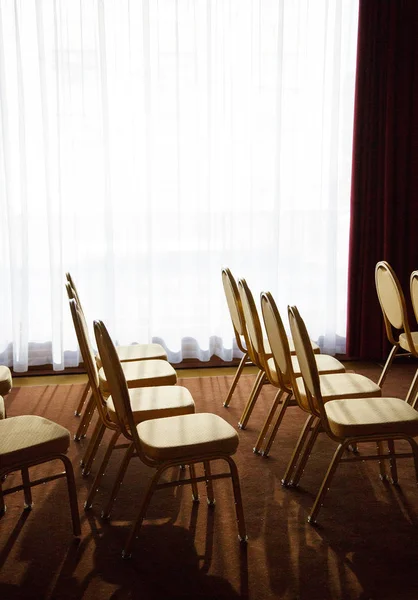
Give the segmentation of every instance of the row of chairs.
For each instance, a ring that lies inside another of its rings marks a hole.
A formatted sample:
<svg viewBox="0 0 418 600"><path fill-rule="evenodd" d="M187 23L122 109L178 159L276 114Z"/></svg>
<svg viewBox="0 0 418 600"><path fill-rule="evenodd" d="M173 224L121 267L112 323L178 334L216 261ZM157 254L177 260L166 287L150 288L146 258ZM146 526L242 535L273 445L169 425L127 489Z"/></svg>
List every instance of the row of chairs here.
<svg viewBox="0 0 418 600"><path fill-rule="evenodd" d="M240 421L241 428L245 428L259 394L259 381L268 382L278 389L253 451L268 456L286 410L290 405L296 405L308 415L282 480L283 486L297 486L310 456L318 435L323 430L338 446L317 496L308 519L314 524L338 463L377 459L380 463L380 474L382 478L389 478L393 483L397 482L396 458L413 456L418 479L418 446L413 438L418 434L418 412L403 399L382 397L381 387L368 378L358 374L345 372L343 365L331 357L323 357L327 361L317 360L324 355L315 354L315 347L309 338L306 327L296 307L288 307L289 322L292 338L288 339L279 310L271 293L261 292L260 301L266 340L253 296L245 280L241 279L236 282L229 269L224 269L222 273L226 295L235 333L242 335L241 343L248 357L259 369L255 384ZM358 453L358 445L365 442L374 442L377 446L377 454ZM411 445L412 453L395 452L396 439L405 439ZM242 360L231 388L233 392L243 369ZM224 405L228 406L232 396L231 389ZM386 474L385 465L388 461L390 468L390 477ZM349 449L348 457L343 454ZM291 355L293 347L296 356Z"/></svg>
<svg viewBox="0 0 418 600"><path fill-rule="evenodd" d="M106 505L102 512L102 518L109 518L110 514L130 461L134 457L138 457L147 465L155 468L156 472L150 483L140 506L138 515L123 551L123 557L130 557L134 539L138 533L153 493L157 489L169 486L191 485L194 502L199 500L197 483L204 481L206 485L208 505L214 506L213 480L228 477L232 479L238 525L239 539L243 541L247 540L238 472L232 456L237 450L239 440L235 429L219 416L209 413L196 413L194 400L187 388L178 385L176 372L167 361L163 348L154 343L153 358L148 351L133 359L135 346L130 351L130 361L123 361L124 351L114 345L102 320L93 322L98 354L94 353L89 337L88 329L79 294L71 277L68 273L66 287L71 312L80 350L88 376L88 385L98 417L95 429L82 462L84 476L89 474L100 443L106 430L112 430L112 435L85 502L85 510L91 508L114 448L123 448L125 452ZM160 483L161 476L168 468L189 465L190 477L181 476L173 481ZM227 462L228 470L213 475L210 463L215 460ZM199 463L203 463L203 475L198 476L195 467ZM122 444L116 445L121 435L124 440ZM88 402L84 411L92 411Z"/></svg>

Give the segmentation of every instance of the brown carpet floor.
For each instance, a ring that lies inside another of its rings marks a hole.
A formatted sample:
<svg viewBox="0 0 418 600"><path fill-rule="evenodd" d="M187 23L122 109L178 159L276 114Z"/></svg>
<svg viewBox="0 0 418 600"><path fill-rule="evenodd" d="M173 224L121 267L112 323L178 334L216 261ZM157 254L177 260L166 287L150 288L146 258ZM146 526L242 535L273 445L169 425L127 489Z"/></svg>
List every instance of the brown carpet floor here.
<svg viewBox="0 0 418 600"><path fill-rule="evenodd" d="M121 551L151 471L136 459L132 461L109 523L99 518L121 454L116 451L92 509L86 513L83 506L92 478L81 477L79 463L87 442L72 443L70 453L75 468L83 535L78 542L71 536L71 524L64 481L57 481L33 489L35 507L30 513L22 512L23 498L19 492L6 498L8 510L0 522L0 599L7 600L17 598L119 599L138 598L145 600L180 598L329 599L393 600L418 598L418 491L411 459L399 461L400 486L392 486L379 480L377 462L340 466L315 528L307 524L307 516L335 446L325 435L318 442L298 489L284 489L280 482L305 416L296 408L290 408L268 459L253 454L252 448L274 394L272 386L265 386L247 430L240 432L240 446L236 457L241 479L249 542L243 549L238 542L231 486L228 480L215 482L216 508L207 508L205 486L200 484L201 504L192 504L190 488L171 488L156 492L130 561L121 560ZM79 422L73 412L83 388L80 384L15 388L7 399L8 415L39 414L67 426L73 434ZM179 380L193 393L198 411L214 411L236 426L255 376L243 376L229 409L221 406L231 382L231 377L209 377ZM385 395L405 396L415 368L413 364L395 365L384 388ZM372 366L357 370L377 380L380 368ZM10 476L6 485L12 484L18 476ZM51 467L41 467L43 474ZM105 451L102 444L98 457Z"/></svg>

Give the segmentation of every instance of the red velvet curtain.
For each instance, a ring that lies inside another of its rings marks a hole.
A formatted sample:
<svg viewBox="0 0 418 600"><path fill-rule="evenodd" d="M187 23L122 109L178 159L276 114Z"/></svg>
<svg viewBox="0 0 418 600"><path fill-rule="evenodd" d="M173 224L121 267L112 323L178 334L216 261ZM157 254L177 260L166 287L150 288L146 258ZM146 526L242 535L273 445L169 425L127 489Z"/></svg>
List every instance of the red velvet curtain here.
<svg viewBox="0 0 418 600"><path fill-rule="evenodd" d="M347 355L354 358L373 359L387 358L388 345L374 283L374 269L378 260L387 260L397 273L409 304L409 277L411 272L418 268L418 114L418 0L360 0L354 129L348 298ZM411 320L411 329L418 329L415 322Z"/></svg>

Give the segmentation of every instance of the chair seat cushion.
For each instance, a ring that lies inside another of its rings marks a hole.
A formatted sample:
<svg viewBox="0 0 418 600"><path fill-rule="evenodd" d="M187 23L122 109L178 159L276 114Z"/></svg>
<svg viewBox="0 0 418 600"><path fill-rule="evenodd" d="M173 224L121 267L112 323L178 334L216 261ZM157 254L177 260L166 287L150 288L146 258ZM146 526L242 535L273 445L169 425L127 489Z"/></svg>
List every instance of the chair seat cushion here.
<svg viewBox="0 0 418 600"><path fill-rule="evenodd" d="M9 368L5 366L0 366L0 396L4 396L8 394L12 388L12 379L11 372Z"/></svg>
<svg viewBox="0 0 418 600"><path fill-rule="evenodd" d="M127 362L121 363L122 368L129 388L155 386L174 385L177 381L177 374L173 367L165 360L143 360L145 361ZM100 388L105 395L109 395L109 390L103 367L99 371Z"/></svg>
<svg viewBox="0 0 418 600"><path fill-rule="evenodd" d="M157 359L162 360L167 360L167 355L162 345L154 343L150 343L148 344L135 344L123 346L117 346L116 349L119 360L122 362ZM96 358L98 369L102 366L99 355Z"/></svg>
<svg viewBox="0 0 418 600"><path fill-rule="evenodd" d="M288 337L288 341L291 354L294 355L296 354L294 343L292 338L290 337ZM315 342L311 341L311 345L312 349L315 354L319 354L320 353L320 349L318 345Z"/></svg>
<svg viewBox="0 0 418 600"><path fill-rule="evenodd" d="M329 355L316 354L315 359L318 371L322 374L345 373L345 368L343 364L334 357ZM301 375L300 367L298 360L296 356L292 356L291 359L294 372L296 377Z"/></svg>
<svg viewBox="0 0 418 600"><path fill-rule="evenodd" d="M399 343L401 347L405 350L409 352L411 352L405 333L401 333L399 337ZM414 352L418 352L418 331L416 332L411 332L411 335L414 346L413 350Z"/></svg>
<svg viewBox="0 0 418 600"><path fill-rule="evenodd" d="M4 419L5 417L5 409L4 400L2 396L0 396L0 420Z"/></svg>
<svg viewBox="0 0 418 600"><path fill-rule="evenodd" d="M136 424L145 420L194 413L195 411L195 406L192 395L187 388L175 385L176 386L150 387L130 389L129 393L134 420ZM115 407L111 395L107 400L107 406L109 417L113 422L117 423Z"/></svg>
<svg viewBox="0 0 418 600"><path fill-rule="evenodd" d="M353 373L340 373L338 374L328 374L320 375L320 386L321 392L324 402L341 398L350 399L372 397L381 397L381 388L370 379L362 375ZM309 407L302 378L298 378L296 381L302 404L307 411Z"/></svg>
<svg viewBox="0 0 418 600"><path fill-rule="evenodd" d="M412 436L418 435L418 412L407 403L399 398L379 397L375 398L367 398L359 400L354 403L348 399L332 400L325 405L325 409L331 430L338 438L349 438L353 436L367 436L377 434L404 434Z"/></svg>
<svg viewBox="0 0 418 600"><path fill-rule="evenodd" d="M195 458L209 456L213 454L223 454L230 455L234 453L238 447L239 439L236 430L219 416L211 413L198 413L189 415L169 417L164 419L155 419L142 422L137 427L138 433L142 448L148 457L158 462L163 462L169 460Z"/></svg>
<svg viewBox="0 0 418 600"><path fill-rule="evenodd" d="M40 459L55 454L66 454L70 443L70 434L68 430L60 425L39 416L28 415L22 416L10 417L0 421L0 470L28 461Z"/></svg>

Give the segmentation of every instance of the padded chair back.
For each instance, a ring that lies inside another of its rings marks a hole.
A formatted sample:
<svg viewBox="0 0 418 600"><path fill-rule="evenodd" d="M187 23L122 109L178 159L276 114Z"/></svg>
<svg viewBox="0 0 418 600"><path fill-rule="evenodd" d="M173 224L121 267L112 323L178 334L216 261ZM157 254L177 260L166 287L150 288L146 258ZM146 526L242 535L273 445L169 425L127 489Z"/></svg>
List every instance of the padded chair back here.
<svg viewBox="0 0 418 600"><path fill-rule="evenodd" d="M252 293L247 284L245 279L239 279L238 283L238 287L241 303L246 325L249 342L251 348L251 352L249 352L251 359L260 369L266 371L267 369L267 362L264 350L263 338L263 334L257 310Z"/></svg>
<svg viewBox="0 0 418 600"><path fill-rule="evenodd" d="M99 386L99 375L95 357L90 340L88 330L83 311L76 302L75 298L71 298L69 301L72 318L80 350L87 373L92 392L95 398L97 407L103 421L108 422L107 412L103 396ZM69 290L67 288L67 294L70 294ZM66 287L70 286L67 282Z"/></svg>
<svg viewBox="0 0 418 600"><path fill-rule="evenodd" d="M320 381L315 359L310 340L305 324L296 306L289 307L288 312L290 327L297 357L306 392L310 412L315 415L321 417L322 422L327 423L320 388ZM305 411L307 407L303 407Z"/></svg>
<svg viewBox="0 0 418 600"><path fill-rule="evenodd" d="M230 315L238 348L245 353L247 352L248 345L248 336L240 297L236 281L231 272L230 269L226 267L222 269L222 281ZM244 337L246 348L243 344L242 339Z"/></svg>
<svg viewBox="0 0 418 600"><path fill-rule="evenodd" d="M138 453L142 454L141 448L133 416L127 383L115 347L103 322L94 320L94 330L96 341L112 399L114 404L119 426L122 432L128 439L133 440Z"/></svg>
<svg viewBox="0 0 418 600"><path fill-rule="evenodd" d="M261 308L266 331L276 368L281 374L283 382L286 386L293 386L293 372L290 349L287 335L279 312L275 300L270 292L263 292L261 295Z"/></svg>
<svg viewBox="0 0 418 600"><path fill-rule="evenodd" d="M412 304L416 320L418 321L418 270L411 272L410 281L410 292Z"/></svg>

